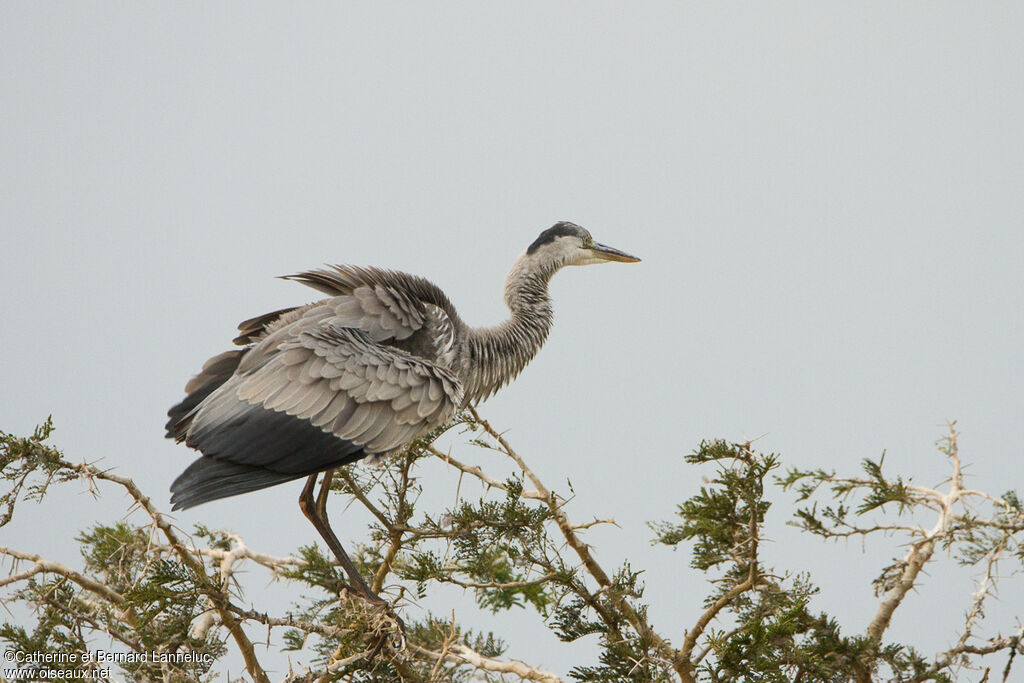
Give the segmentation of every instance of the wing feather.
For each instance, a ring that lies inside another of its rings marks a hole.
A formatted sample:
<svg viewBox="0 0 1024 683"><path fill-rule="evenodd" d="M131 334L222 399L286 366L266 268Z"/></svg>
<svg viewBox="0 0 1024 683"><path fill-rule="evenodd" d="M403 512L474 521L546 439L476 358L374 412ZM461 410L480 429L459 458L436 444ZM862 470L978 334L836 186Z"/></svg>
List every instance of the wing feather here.
<svg viewBox="0 0 1024 683"><path fill-rule="evenodd" d="M284 309L241 323L239 341L253 343L248 349L228 352L212 358L188 385L188 397L172 410L168 432L204 454L172 484L172 501L177 509L298 478L364 457L396 450L448 420L461 402L462 386L447 365L454 338L454 323L444 314L450 304L425 281L409 280L427 294L425 300L388 281L387 271L337 267L332 271L313 271L292 277L334 296L306 307ZM432 348L414 340L439 329L439 343L431 340ZM428 348L422 357L415 349Z"/></svg>
<svg viewBox="0 0 1024 683"><path fill-rule="evenodd" d="M349 402L353 402L345 393L333 392L330 391L325 394L332 397L330 403L322 410L310 418L312 423L318 427L323 427L331 424ZM332 431L329 425L326 431Z"/></svg>

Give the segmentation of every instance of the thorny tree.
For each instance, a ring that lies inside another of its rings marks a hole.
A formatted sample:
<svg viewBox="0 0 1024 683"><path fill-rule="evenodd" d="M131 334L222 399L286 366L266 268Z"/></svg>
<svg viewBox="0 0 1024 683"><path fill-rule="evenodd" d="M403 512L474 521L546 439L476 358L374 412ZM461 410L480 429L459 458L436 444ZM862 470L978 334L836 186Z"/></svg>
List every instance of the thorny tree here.
<svg viewBox="0 0 1024 683"><path fill-rule="evenodd" d="M178 658L122 658L115 675L130 681L210 681L218 677L218 661L233 649L242 655L251 680L270 683L251 635L257 628L309 663L283 681L708 681L1009 680L1024 636L1020 623L990 626L991 638L979 637L985 606L999 579L998 562L1024 563L1024 511L1016 494L991 495L965 488L954 426L939 444L952 470L945 488L924 488L883 472L882 462L864 460L862 476L846 477L825 470L779 472L779 457L754 452L749 443L705 442L686 461L711 472L701 491L678 506L675 520L651 524L656 543L690 548L692 568L705 574L711 586L692 623L651 624L638 569L623 561L611 572L583 538L586 528L611 521L572 522L565 498L544 485L504 437L472 410L450 425L472 433L469 442L508 457L519 474L502 481L422 440L384 469L351 466L339 471L334 486L366 507L374 521L355 561L376 591L388 595L406 621L403 629L347 591L340 570L314 545L286 557L272 557L249 548L239 535L200 527L187 536L130 480L87 463L72 463L47 441L53 428L49 420L26 439L0 433L0 464L5 487L0 502L0 526L10 521L20 500L41 500L55 486L78 480L92 488L121 487L133 498L143 523L97 524L79 533L83 564L75 569L14 548L0 547L11 565L0 598L10 614L30 614L29 624L5 623L0 630L5 649L66 656L49 669L100 669L96 662L67 661L67 653L86 653L99 645L129 653L177 653ZM881 571L874 585L880 602L873 619L865 627L843 630L833 617L813 610L814 584L794 568L765 566L760 551L772 490L798 496L793 524L827 540L879 534L895 538L907 552ZM453 584L472 591L480 608L496 613L521 606L536 610L539 628L551 628L564 642L588 637L601 645L598 661L580 663L563 676L503 657L505 645L497 634L469 632L454 617L415 616L409 603L441 584ZM965 621L948 626L956 641L947 651L929 657L885 638L889 622L939 548L978 571L976 591L965 599ZM433 458L487 485L485 495L444 509L430 509L421 497L415 471ZM294 609L276 616L246 607L234 573L252 564L296 586ZM913 522L930 514L931 526Z"/></svg>

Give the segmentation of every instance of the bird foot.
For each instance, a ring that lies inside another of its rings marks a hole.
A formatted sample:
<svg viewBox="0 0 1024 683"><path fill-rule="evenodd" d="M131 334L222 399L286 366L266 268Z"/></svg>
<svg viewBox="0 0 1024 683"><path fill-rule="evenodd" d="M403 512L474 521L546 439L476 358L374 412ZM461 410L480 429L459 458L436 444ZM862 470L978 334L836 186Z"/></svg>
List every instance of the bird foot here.
<svg viewBox="0 0 1024 683"><path fill-rule="evenodd" d="M366 642L370 644L370 650L367 659L371 660L381 653L390 654L403 651L406 647L405 628L404 622L398 615L394 605L380 597L371 593L366 594L350 587L341 589L340 598L360 611L363 623L362 627Z"/></svg>

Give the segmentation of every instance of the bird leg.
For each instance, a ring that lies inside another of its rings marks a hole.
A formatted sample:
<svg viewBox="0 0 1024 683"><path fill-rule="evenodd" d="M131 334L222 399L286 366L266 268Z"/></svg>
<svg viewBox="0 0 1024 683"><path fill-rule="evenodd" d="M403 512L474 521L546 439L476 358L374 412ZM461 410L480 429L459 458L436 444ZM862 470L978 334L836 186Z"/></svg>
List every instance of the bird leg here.
<svg viewBox="0 0 1024 683"><path fill-rule="evenodd" d="M333 470L328 470L325 475L316 499L312 496L318 475L314 474L309 477L299 497L299 506L303 513L318 531L347 574L352 585L359 593L371 603L379 605L387 605L386 601L372 592L361 576L334 533L329 524L326 509L326 503L333 475Z"/></svg>
<svg viewBox="0 0 1024 683"><path fill-rule="evenodd" d="M404 623L387 602L374 593L367 585L350 559L329 524L326 507L334 470L326 470L323 481L315 499L312 495L318 475L314 474L309 477L299 498L300 508L321 535L349 577L350 583L369 603L381 610L381 618L372 628L376 642L369 653L368 660L372 660L389 641L395 649L405 649Z"/></svg>
<svg viewBox="0 0 1024 683"><path fill-rule="evenodd" d="M331 469L324 472L324 477L316 499L316 511L319 518L329 525L326 507L327 500L330 492L330 488L335 470Z"/></svg>

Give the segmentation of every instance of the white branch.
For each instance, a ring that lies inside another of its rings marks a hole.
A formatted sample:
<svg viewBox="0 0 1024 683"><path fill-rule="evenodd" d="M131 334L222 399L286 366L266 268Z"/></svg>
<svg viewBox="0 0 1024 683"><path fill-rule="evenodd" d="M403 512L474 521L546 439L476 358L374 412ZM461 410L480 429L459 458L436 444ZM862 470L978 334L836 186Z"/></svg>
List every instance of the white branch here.
<svg viewBox="0 0 1024 683"><path fill-rule="evenodd" d="M412 646L416 653L435 659L444 659L451 662L468 664L479 670L503 674L510 674L518 677L522 680L537 681L544 683L565 683L565 681L555 674L520 662L507 662L488 658L462 644L453 644L449 652L445 653L438 653L419 646Z"/></svg>
<svg viewBox="0 0 1024 683"><path fill-rule="evenodd" d="M45 559L38 555L26 553L8 547L0 546L0 553L16 560L34 562L32 568L19 574L13 574L4 579L0 580L0 587L27 579L34 575L42 573L49 573L61 575L82 587L102 597L115 605L124 605L126 601L124 597L108 587L65 566Z"/></svg>

